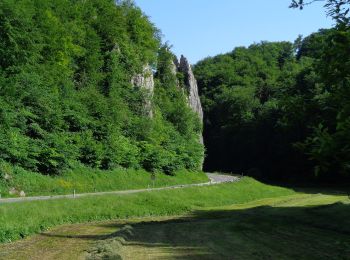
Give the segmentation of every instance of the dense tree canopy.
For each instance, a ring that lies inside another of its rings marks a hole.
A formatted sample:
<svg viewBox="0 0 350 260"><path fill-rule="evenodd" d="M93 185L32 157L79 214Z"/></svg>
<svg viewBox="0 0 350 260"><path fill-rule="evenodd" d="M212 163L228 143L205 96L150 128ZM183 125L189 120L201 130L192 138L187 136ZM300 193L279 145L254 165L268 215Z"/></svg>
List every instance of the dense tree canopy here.
<svg viewBox="0 0 350 260"><path fill-rule="evenodd" d="M162 47L158 30L131 0L97 0L93 1L75 0L1 0L0 7L0 169L15 166L25 170L49 174L60 174L79 165L101 169L124 168L143 168L150 171L161 171L171 174L180 169L200 169L204 149L197 139L202 127L197 117L187 105L186 92L181 89L185 76L173 71L173 55L166 44ZM241 172L264 178L339 180L350 177L350 51L349 0L324 0L328 13L336 22L334 29L322 30L304 38L300 37L294 42L263 42L247 47L238 47L231 52L201 61L195 67L205 114L204 134L207 151L206 169ZM155 80L154 92L132 85L132 77L145 73L144 66L150 66ZM292 1L291 7L302 8L314 1ZM152 109L152 118L146 109Z"/></svg>
<svg viewBox="0 0 350 260"><path fill-rule="evenodd" d="M156 69L158 60L171 59L160 48L159 32L143 13L130 1L96 0L92 1L78 0L1 0L0 5L0 164L17 165L27 170L40 172L44 174L59 174L70 168L80 164L95 168L108 169L118 167L144 168L153 171L159 170L171 173L180 168L198 169L202 160L203 149L197 140L200 129L196 117L188 107L182 92L174 88L171 80L165 82L163 73L158 73L153 103L154 117L151 121L144 109L145 90L132 86L131 78L142 71L147 63Z"/></svg>
<svg viewBox="0 0 350 260"><path fill-rule="evenodd" d="M195 72L198 79L205 112L205 121L204 132L208 154L206 168L212 170L220 170L246 173L260 177L268 178L310 180L317 178L323 180L328 179L339 180L350 175L350 138L349 74L350 54L349 29L343 27L329 30L322 30L305 38L299 38L294 44L286 42L252 44L249 48L236 48L233 52L203 60L196 65Z"/></svg>

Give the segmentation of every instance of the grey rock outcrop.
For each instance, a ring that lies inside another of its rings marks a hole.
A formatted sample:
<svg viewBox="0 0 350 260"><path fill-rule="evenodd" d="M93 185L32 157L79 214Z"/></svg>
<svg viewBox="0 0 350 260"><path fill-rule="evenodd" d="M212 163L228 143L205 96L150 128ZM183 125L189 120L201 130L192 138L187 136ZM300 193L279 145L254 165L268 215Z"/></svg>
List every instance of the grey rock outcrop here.
<svg viewBox="0 0 350 260"><path fill-rule="evenodd" d="M7 173L3 174L0 173L0 179L5 179L3 180L8 181L12 179L12 176L8 174Z"/></svg>
<svg viewBox="0 0 350 260"><path fill-rule="evenodd" d="M184 85L182 90L187 97L188 104L191 109L197 114L201 122L203 122L203 111L199 95L198 84L193 72L192 68L187 59L182 55L180 59L180 63L175 57L175 59L172 64L172 70L174 74L178 73L179 72L183 74L184 76ZM201 144L204 144L203 137L201 134L199 137ZM181 88L179 83L178 81L179 88Z"/></svg>
<svg viewBox="0 0 350 260"><path fill-rule="evenodd" d="M145 103L144 107L145 109L145 113L151 118L153 118L152 104L152 100L154 92L154 79L153 72L150 66L149 67L148 65L143 68L143 72L132 77L131 82L132 85L141 89L145 90Z"/></svg>
<svg viewBox="0 0 350 260"><path fill-rule="evenodd" d="M9 189L9 195L14 195L18 193L18 191L16 190L17 189L13 187Z"/></svg>
<svg viewBox="0 0 350 260"><path fill-rule="evenodd" d="M20 191L13 187L9 189L9 195L13 195L11 196L17 195L21 197L25 197L26 195L26 193L22 190Z"/></svg>
<svg viewBox="0 0 350 260"><path fill-rule="evenodd" d="M197 81L192 70L191 66L188 61L184 56L181 56L180 61L179 63L175 61L174 64L177 65L177 70L185 75L185 90L187 94L188 99L188 103L192 110L197 113L202 123L203 119L203 112L199 94Z"/></svg>
<svg viewBox="0 0 350 260"><path fill-rule="evenodd" d="M194 75L192 68L187 59L182 55L179 61L175 58L171 65L171 72L175 75L179 72L183 74L184 78L184 83L181 87L178 81L178 85L186 96L188 103L189 107L197 114L201 122L203 122L203 112L199 94L197 81ZM131 80L131 84L135 87L145 90L145 113L151 118L153 118L152 103L153 96L154 92L154 79L153 72L150 66L146 65L143 69L142 73L134 75ZM200 138L201 143L203 143L202 135Z"/></svg>

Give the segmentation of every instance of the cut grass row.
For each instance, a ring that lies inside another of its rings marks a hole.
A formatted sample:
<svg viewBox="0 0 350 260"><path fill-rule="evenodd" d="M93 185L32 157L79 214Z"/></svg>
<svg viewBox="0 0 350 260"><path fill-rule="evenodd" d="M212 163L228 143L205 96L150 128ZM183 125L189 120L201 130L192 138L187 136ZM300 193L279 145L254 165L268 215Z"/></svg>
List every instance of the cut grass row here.
<svg viewBox="0 0 350 260"><path fill-rule="evenodd" d="M243 178L240 182L204 187L197 187L174 190L170 190L126 195L109 195L98 197L89 197L72 200L65 199L50 201L22 202L18 204L0 205L0 242L8 242L20 239L58 225L69 223L79 223L106 220L122 219L136 217L163 216L171 216L184 214L203 207L209 207L222 206L234 204L245 203L259 199L284 196L296 193L288 189L266 185L249 178Z"/></svg>
<svg viewBox="0 0 350 260"><path fill-rule="evenodd" d="M350 259L350 202L347 196L315 194L298 194L282 197L265 199L241 204L200 210L184 217L165 219L160 218L149 221L145 220L123 224L115 223L115 231L108 239L97 239L97 244L88 250L90 254L89 259L144 259L145 255L149 259L281 259Z"/></svg>
<svg viewBox="0 0 350 260"><path fill-rule="evenodd" d="M197 172L179 171L173 176L166 175L161 173L155 174L155 180L153 181L150 173L142 170L134 170L122 169L110 171L95 170L83 167L67 173L61 176L46 176L39 174L22 171L12 175L10 180L0 179L0 194L4 197L15 197L9 194L9 190L14 188L18 191L24 191L27 196L50 195L72 194L74 190L77 193L99 192L135 189L142 189L150 187L160 187L177 185L181 184L204 183L208 181L207 176L201 172Z"/></svg>

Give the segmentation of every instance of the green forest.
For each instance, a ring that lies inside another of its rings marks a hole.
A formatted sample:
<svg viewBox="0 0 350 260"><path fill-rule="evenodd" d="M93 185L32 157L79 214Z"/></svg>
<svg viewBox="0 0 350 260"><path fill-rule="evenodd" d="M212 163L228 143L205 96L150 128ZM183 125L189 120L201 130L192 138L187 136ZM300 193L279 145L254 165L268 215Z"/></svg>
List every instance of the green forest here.
<svg viewBox="0 0 350 260"><path fill-rule="evenodd" d="M245 260L280 259L350 260L350 0L298 0L274 1L228 1L176 0L172 1L126 0L0 0L0 259L43 259L47 260L96 259L240 259ZM175 31L179 49L173 47L166 37L174 39L168 29ZM169 34L165 37L152 21ZM259 41L250 44L249 34ZM240 48L233 37L237 37L239 44L249 42ZM320 29L327 15L330 21ZM304 11L316 7L313 14ZM311 27L305 22L317 20ZM275 42L260 39L283 39ZM217 55L223 47L226 53Z"/></svg>
<svg viewBox="0 0 350 260"><path fill-rule="evenodd" d="M167 46L162 45L159 31L132 1L96 0L92 1L70 0L1 0L0 5L0 171L2 176L26 172L33 172L45 175L59 176L70 170L83 169L109 170L114 169L144 169L150 172L161 172L172 175L179 170L197 171L201 169L204 149L198 138L201 132L201 122L188 106L185 93L176 87L181 74L174 75L171 68L174 57ZM148 90L132 84L132 78L143 73L145 66L150 68L148 73L155 74L153 94Z"/></svg>
<svg viewBox="0 0 350 260"><path fill-rule="evenodd" d="M350 35L348 11L345 7L350 2L342 0L329 0L325 6L336 25L331 29L322 29L306 37L301 36L293 42L263 42L236 48L229 53L207 58L197 63L194 67L204 112L204 125L188 104L188 93L184 87L187 75L174 69L176 58L168 44L163 44L161 32L133 1L96 0L92 1L72 0L1 0L0 5L0 171L2 178L22 173L61 176L68 172L110 171L117 169L145 170L149 172L174 175L179 171L201 171L204 160L204 171L220 171L252 176L257 178L286 181L342 181L349 178L350 166ZM151 77L153 86L146 88L134 83L135 76L144 80ZM291 7L303 9L310 3L292 0ZM199 137L203 130L205 149Z"/></svg>
<svg viewBox="0 0 350 260"><path fill-rule="evenodd" d="M206 170L216 170L239 173L265 179L284 181L327 181L341 182L350 178L350 34L348 10L343 8L350 1L328 1L326 6L329 14L337 22L333 29L322 29L306 37L300 37L293 42L264 42L236 48L230 53L207 58L196 64L195 69L204 110L204 138L207 151L205 166ZM293 1L291 7L302 9L306 3L302 1Z"/></svg>

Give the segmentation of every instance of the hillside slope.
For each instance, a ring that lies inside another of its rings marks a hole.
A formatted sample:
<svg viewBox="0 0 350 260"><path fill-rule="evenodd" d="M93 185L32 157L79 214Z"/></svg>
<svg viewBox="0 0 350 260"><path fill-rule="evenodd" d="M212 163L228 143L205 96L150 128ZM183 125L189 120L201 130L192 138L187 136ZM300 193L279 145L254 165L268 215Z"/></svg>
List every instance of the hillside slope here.
<svg viewBox="0 0 350 260"><path fill-rule="evenodd" d="M177 87L179 78L187 78L179 71L173 76L170 65L174 57L167 47L161 46L159 30L152 24L139 8L129 1L98 0L94 1L14 0L3 0L0 4L0 181L6 182L16 175L26 172L35 172L46 175L60 175L77 168L108 170L130 168L172 174L179 170L200 170L203 159L203 147L198 137L202 131L200 119L189 105L187 92Z"/></svg>

